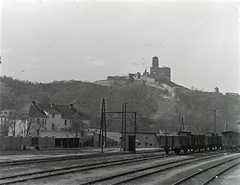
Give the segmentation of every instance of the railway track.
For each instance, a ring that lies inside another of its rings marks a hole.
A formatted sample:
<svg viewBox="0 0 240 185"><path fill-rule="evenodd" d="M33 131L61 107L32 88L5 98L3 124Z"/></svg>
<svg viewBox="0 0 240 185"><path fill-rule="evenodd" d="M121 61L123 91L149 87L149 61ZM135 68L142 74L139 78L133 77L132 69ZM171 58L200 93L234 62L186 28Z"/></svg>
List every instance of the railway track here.
<svg viewBox="0 0 240 185"><path fill-rule="evenodd" d="M56 169L31 172L20 173L22 174L0 176L0 184L9 184L25 182L26 181L47 178L47 179L55 176L59 176L69 174L79 173L81 174L88 170L90 174L92 170L110 168L116 166L127 165L131 165L131 163L143 163L147 161L151 161L156 160L167 157L172 158L171 162L167 161L160 164L154 165L140 169L136 170L128 170L124 173L120 173L106 177L100 178L92 181L80 180L84 184L96 184L100 183L109 184L113 184L126 183L155 173L189 164L194 162L213 158L218 156L222 156L222 153L218 154L206 154L211 156L204 157L202 156L198 157L189 155L181 156L186 159L179 160L178 156L160 155L158 151L158 153L146 153L145 155L141 156L135 154L136 158L130 157L126 159L113 159L106 161L102 161L94 162L93 160L91 164L74 165L73 166ZM157 170L155 170L160 167L160 171ZM129 176L130 173L131 179Z"/></svg>
<svg viewBox="0 0 240 185"><path fill-rule="evenodd" d="M127 153L119 152L114 152L110 153L101 153L82 155L77 155L71 156L73 155L67 155L54 157L38 159L29 159L14 161L0 162L0 167L8 166L12 166L28 164L53 162L69 160L87 159L90 158L98 157L102 157L116 155L131 155L131 153L125 152ZM140 151L136 153L139 154L148 154L152 155L152 154L156 153L156 155L159 155L161 152L162 154L165 153L161 150L152 150L148 151Z"/></svg>
<svg viewBox="0 0 240 185"><path fill-rule="evenodd" d="M207 165L199 171L198 171L187 176L183 178L177 182L172 184L173 185L179 185L183 184L186 185L190 184L189 185L193 184L206 185L210 182L217 178L221 175L227 171L240 164L240 160L239 157L235 157L237 158L232 158L214 162Z"/></svg>
<svg viewBox="0 0 240 185"><path fill-rule="evenodd" d="M136 162L146 161L147 160L152 160L167 157L166 155L159 155L159 153L157 154L153 154L136 158L130 157L128 159L124 159L112 160L88 164L82 165L76 165L68 167L56 169L40 171L33 172L29 173L25 173L7 176L1 176L0 179L0 185L4 184L8 184L24 182L25 181L43 178L55 176L59 175L63 175L65 174L78 172L85 171L98 168L102 168L111 166L120 165Z"/></svg>
<svg viewBox="0 0 240 185"><path fill-rule="evenodd" d="M187 165L201 161L210 159L215 158L223 154L218 154L216 155L209 156L203 157L191 158L187 158L180 161L179 160L175 160L171 162L164 162L159 164L147 166L139 169L135 169L121 173L116 174L114 175L110 175L106 177L99 178L95 180L87 181L86 181L80 184L82 185L97 184L118 185L116 184L130 184L134 181L142 178L148 176L158 173L173 169L174 168L180 167L184 165Z"/></svg>

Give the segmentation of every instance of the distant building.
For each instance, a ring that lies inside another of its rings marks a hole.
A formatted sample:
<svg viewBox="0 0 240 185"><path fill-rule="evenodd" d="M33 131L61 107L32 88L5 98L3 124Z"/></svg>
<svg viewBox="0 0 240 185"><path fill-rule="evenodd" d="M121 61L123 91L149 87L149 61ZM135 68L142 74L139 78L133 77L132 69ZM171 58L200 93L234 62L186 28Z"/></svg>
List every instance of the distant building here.
<svg viewBox="0 0 240 185"><path fill-rule="evenodd" d="M85 128L89 128L90 124L90 117L86 114L78 110L77 107L74 107L73 104L67 105L55 105L54 103L50 104L46 104L38 103L35 101L31 101L33 102L23 107L16 112L16 124L14 124L15 130L14 134L9 130L8 136L14 135L17 136L54 136L54 132L57 136L57 134L64 133L64 135L69 135L70 138L72 134L68 132L71 124L76 123L83 124L82 127Z"/></svg>
<svg viewBox="0 0 240 185"><path fill-rule="evenodd" d="M13 121L14 119L13 117L16 111L14 110L2 110L0 113L0 136L7 136L8 134L8 128L7 128L9 124L9 122Z"/></svg>
<svg viewBox="0 0 240 185"><path fill-rule="evenodd" d="M95 84L108 87L108 88L112 88L113 87L125 85L129 83L129 81L128 77L120 76L108 76L106 80L99 80L94 82L94 84Z"/></svg>
<svg viewBox="0 0 240 185"><path fill-rule="evenodd" d="M168 67L164 67L160 68L159 65L159 61L158 57L154 56L152 59L152 67L150 69L150 74L148 76L155 79L157 81L165 80L170 81L171 81L171 69Z"/></svg>
<svg viewBox="0 0 240 185"><path fill-rule="evenodd" d="M238 93L234 93L226 92L226 96L233 96L238 97L240 95Z"/></svg>
<svg viewBox="0 0 240 185"><path fill-rule="evenodd" d="M102 86L113 87L125 85L134 83L135 84L141 84L145 85L146 83L154 84L160 82L167 82L171 81L171 69L168 67L159 67L159 61L158 57L154 56L152 59L152 67L150 67L150 73L146 70L145 70L142 75L140 72L134 73L129 73L128 76L108 76L106 80L102 80L96 81L94 83Z"/></svg>
<svg viewBox="0 0 240 185"><path fill-rule="evenodd" d="M217 87L215 87L214 90L215 93L219 93L219 88Z"/></svg>

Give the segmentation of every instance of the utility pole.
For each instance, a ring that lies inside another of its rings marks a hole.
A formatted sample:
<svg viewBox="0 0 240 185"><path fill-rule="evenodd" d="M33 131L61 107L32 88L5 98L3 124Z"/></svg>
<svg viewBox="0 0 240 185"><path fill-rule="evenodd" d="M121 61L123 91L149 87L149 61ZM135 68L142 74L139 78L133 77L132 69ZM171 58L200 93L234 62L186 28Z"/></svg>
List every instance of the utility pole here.
<svg viewBox="0 0 240 185"><path fill-rule="evenodd" d="M182 117L182 129L184 132L185 128L183 119L183 115Z"/></svg>
<svg viewBox="0 0 240 185"><path fill-rule="evenodd" d="M102 105L101 116L100 131L100 137L101 143L100 141L101 149L101 153L103 153L104 139L104 134L103 130L105 130L105 143L106 141L106 115L105 104L105 100L103 97L102 101Z"/></svg>
<svg viewBox="0 0 240 185"><path fill-rule="evenodd" d="M127 142L126 133L126 124L127 120L126 113L126 102L124 105L124 151L126 151L126 140Z"/></svg>
<svg viewBox="0 0 240 185"><path fill-rule="evenodd" d="M135 119L134 117L135 124L134 122L135 126L134 124L134 133L135 141L135 146L136 145L136 139L137 139L136 136L136 132L137 128L136 124L137 116L135 111L134 115ZM135 149L134 153L136 153L136 146L135 147Z"/></svg>
<svg viewBox="0 0 240 185"><path fill-rule="evenodd" d="M126 107L127 103L123 103L122 106L122 111L120 112L107 112L105 106L105 100L103 97L102 101L101 114L100 131L99 139L99 143L101 146L101 153L103 153L104 138L103 135L104 131L102 130L105 130L105 142L107 137L106 132L106 114L121 114L122 122L122 134L123 150L126 151L127 149L126 145L127 139L127 114L134 114L134 137L136 141L137 120L137 112L127 112ZM135 151L133 152L136 152L136 148ZM135 141L134 142L135 144Z"/></svg>
<svg viewBox="0 0 240 185"><path fill-rule="evenodd" d="M214 112L214 133L216 136L217 131L216 130L216 114L217 108L213 110Z"/></svg>
<svg viewBox="0 0 240 185"><path fill-rule="evenodd" d="M122 143L123 147L122 145L124 151L125 142L124 144L125 141L124 136L125 138L124 131L124 113L123 115L124 111L124 104L122 104L122 115L121 113L122 117Z"/></svg>
<svg viewBox="0 0 240 185"><path fill-rule="evenodd" d="M181 128L181 111L179 111L179 125Z"/></svg>

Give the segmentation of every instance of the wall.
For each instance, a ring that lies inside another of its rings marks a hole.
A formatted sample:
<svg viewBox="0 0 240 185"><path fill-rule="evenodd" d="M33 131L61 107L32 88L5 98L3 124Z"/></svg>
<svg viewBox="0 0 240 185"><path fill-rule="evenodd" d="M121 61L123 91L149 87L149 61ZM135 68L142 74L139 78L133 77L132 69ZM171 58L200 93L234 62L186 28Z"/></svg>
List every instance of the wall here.
<svg viewBox="0 0 240 185"><path fill-rule="evenodd" d="M137 133L136 136L136 141L137 139L140 143L141 144L137 146L141 147L151 147L158 146L158 142L157 138L155 134L139 133Z"/></svg>
<svg viewBox="0 0 240 185"><path fill-rule="evenodd" d="M52 126L53 123L54 125L54 131L60 131L61 128L65 128L64 123L64 119L62 119L62 115L60 114L54 114L54 119L53 116L52 118L53 114L49 114L48 117L50 118L47 118L47 124L45 125L48 131L53 131Z"/></svg>
<svg viewBox="0 0 240 185"><path fill-rule="evenodd" d="M53 137L40 137L36 138L30 137L0 137L0 150L21 150L23 146L23 145L28 146L33 146L33 140L37 141L39 147L42 148L51 148L55 146L55 138Z"/></svg>

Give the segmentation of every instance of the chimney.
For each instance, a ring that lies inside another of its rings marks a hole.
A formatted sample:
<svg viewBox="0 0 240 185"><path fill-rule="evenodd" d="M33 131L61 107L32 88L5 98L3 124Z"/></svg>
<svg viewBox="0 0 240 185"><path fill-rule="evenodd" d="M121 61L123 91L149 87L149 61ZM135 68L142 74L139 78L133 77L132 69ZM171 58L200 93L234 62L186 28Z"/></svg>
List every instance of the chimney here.
<svg viewBox="0 0 240 185"><path fill-rule="evenodd" d="M52 101L51 106L52 107L54 107L54 103Z"/></svg>
<svg viewBox="0 0 240 185"><path fill-rule="evenodd" d="M70 108L73 108L73 103L70 103Z"/></svg>

